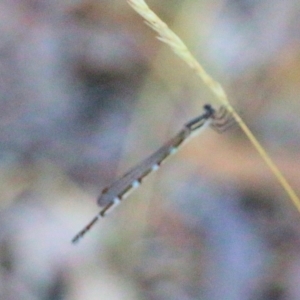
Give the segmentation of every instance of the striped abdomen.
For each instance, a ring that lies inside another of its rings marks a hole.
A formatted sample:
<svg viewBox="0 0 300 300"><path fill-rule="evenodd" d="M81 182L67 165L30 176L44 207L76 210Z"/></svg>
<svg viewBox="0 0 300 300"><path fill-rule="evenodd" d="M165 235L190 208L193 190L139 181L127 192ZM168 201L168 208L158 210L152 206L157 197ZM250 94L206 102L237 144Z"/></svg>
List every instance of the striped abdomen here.
<svg viewBox="0 0 300 300"><path fill-rule="evenodd" d="M139 186L144 178L152 172L156 171L164 161L168 157L176 152L178 148L186 139L191 133L189 129L184 129L176 135L176 136L137 166L132 169L120 178L114 182L108 187L104 189L97 202L99 206L104 207L101 213L103 217L107 211L112 208L116 205L122 200L126 198L131 192Z"/></svg>

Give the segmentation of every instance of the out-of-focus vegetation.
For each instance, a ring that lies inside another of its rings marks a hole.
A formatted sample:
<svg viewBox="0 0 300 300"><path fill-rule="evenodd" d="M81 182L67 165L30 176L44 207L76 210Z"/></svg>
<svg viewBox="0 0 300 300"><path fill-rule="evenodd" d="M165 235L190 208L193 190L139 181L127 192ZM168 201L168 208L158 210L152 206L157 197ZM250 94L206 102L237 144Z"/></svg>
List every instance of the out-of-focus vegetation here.
<svg viewBox="0 0 300 300"><path fill-rule="evenodd" d="M153 32L143 24L142 19L122 0L85 1L5 0L0 3L0 158L0 206L1 210L0 251L0 298L29 300L134 299L209 299L248 300L299 299L300 256L299 251L300 216L259 156L237 127L220 135L209 129L188 144L153 175L112 214L98 223L79 245L71 245L70 240L97 212L96 199L102 189L119 175L148 155L179 130L183 124L201 113L204 103L218 104L213 96L184 64L164 45L157 41ZM184 41L209 72L224 86L232 103L280 168L296 191L300 194L300 129L300 35L300 4L296 1L233 1L152 1L146 2Z"/></svg>

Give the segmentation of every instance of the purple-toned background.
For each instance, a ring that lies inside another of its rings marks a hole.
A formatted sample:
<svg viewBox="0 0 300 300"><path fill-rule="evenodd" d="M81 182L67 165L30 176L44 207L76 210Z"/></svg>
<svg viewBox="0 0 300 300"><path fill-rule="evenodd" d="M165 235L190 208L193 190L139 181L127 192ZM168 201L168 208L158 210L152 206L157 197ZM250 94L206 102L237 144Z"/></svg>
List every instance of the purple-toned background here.
<svg viewBox="0 0 300 300"><path fill-rule="evenodd" d="M98 211L96 200L102 189L129 168L143 159L179 130L184 123L202 113L203 103L219 105L201 81L167 47L155 39L155 35L125 1L109 0L87 1L2 0L0 6L0 299L17 300L149 299L154 300L300 300L300 216L277 181L240 130L235 127L220 135L209 129L197 137L153 175L112 214L102 220L75 246L70 243L71 239ZM295 0L251 1L247 0L215 1L153 1L147 2L181 37L210 74L224 86L232 103L277 164L300 196L300 2Z"/></svg>

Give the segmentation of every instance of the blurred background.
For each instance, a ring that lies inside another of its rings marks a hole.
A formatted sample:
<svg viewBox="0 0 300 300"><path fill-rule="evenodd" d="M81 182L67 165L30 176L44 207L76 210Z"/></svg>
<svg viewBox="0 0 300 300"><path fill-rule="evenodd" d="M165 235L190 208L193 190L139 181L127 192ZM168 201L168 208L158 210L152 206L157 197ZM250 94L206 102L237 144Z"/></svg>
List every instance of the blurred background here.
<svg viewBox="0 0 300 300"><path fill-rule="evenodd" d="M176 155L171 158L107 218L103 219L75 246L69 241L99 211L96 200L102 189L117 177L151 153L180 130L183 124L202 113L205 102L219 107L214 97L196 76L164 45L157 40L154 34L124 0L63 0L57 1L35 0L1 0L0 5L0 188L0 300L80 300L84 299L219 300L300 300L300 216L279 184L238 127L232 128L221 135L209 129L191 141ZM280 168L300 196L300 83L300 1L202 0L148 0L148 4L184 41L210 74L224 86L231 102Z"/></svg>

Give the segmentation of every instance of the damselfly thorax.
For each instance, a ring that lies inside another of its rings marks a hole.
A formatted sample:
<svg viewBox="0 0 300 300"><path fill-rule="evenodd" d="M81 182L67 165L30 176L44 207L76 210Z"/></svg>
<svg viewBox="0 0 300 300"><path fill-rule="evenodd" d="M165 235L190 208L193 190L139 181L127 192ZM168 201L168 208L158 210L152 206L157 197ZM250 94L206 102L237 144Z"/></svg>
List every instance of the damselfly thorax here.
<svg viewBox="0 0 300 300"><path fill-rule="evenodd" d="M103 208L92 220L89 224L85 227L73 238L72 242L75 243L95 224L100 217L103 217L123 200L134 190L139 187L143 180L151 173L159 169L162 163L173 154L177 152L179 148L189 140L193 136L208 126L210 126L214 129L219 132L223 131L233 124L234 120L226 109L223 107L216 111L211 105L204 105L204 113L185 124L181 130L171 139L155 152L126 173L103 190L97 201L98 205Z"/></svg>

